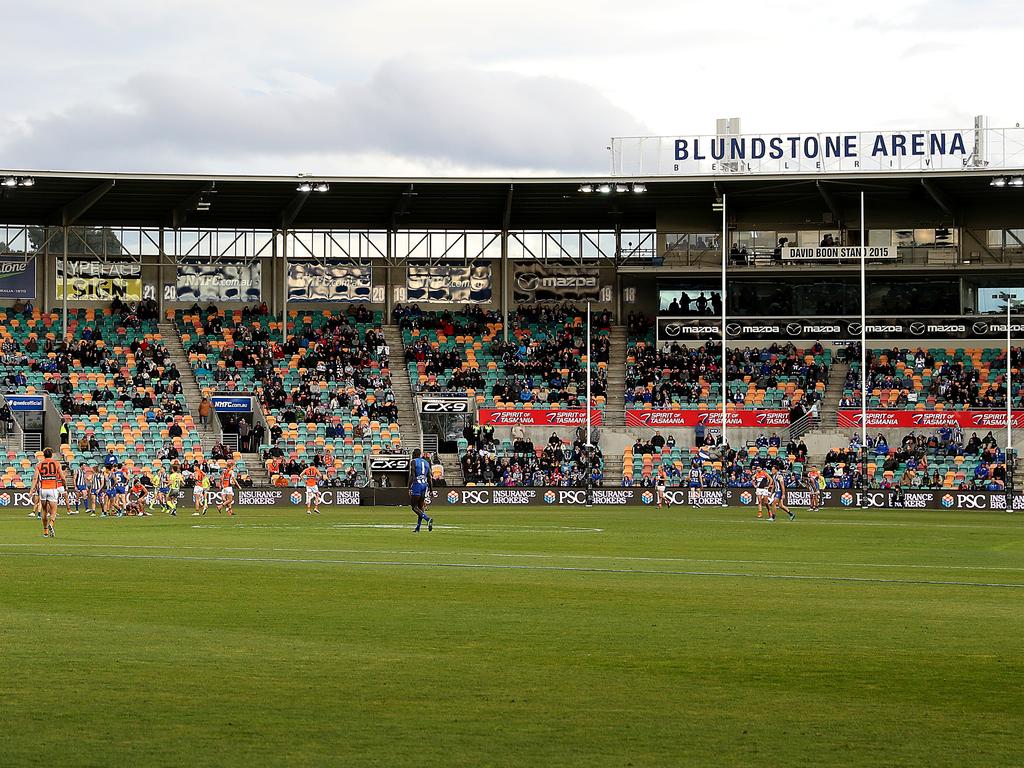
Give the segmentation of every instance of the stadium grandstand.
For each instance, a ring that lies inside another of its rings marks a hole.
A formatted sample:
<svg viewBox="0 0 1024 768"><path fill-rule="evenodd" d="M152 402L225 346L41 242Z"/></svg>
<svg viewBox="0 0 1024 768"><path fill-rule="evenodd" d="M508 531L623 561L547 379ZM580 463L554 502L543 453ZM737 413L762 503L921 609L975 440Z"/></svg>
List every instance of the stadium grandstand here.
<svg viewBox="0 0 1024 768"><path fill-rule="evenodd" d="M1017 177L970 157L958 166L751 170L724 166L713 173L632 166L627 139L615 144L616 173L607 177L502 179L324 178L315 184L287 178L6 171L0 199L3 487L24 490L42 445L58 445L69 472L116 463L139 475L233 460L249 488L282 489L300 486L303 469L316 465L327 488L401 488L412 448L429 452L437 482L455 486L627 488L693 484L696 466L703 489L745 488L758 468L782 467L797 488L811 467L821 471L827 488L1013 491L1020 484L1009 423L1022 421L1019 267L1024 255Z"/></svg>

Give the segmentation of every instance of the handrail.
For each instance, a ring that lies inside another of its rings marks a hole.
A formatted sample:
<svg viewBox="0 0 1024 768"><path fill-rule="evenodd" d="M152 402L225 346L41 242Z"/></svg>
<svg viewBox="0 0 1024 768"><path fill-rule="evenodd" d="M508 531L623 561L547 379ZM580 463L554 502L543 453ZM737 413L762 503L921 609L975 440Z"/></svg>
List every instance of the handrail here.
<svg viewBox="0 0 1024 768"><path fill-rule="evenodd" d="M809 412L791 422L789 428L789 434L790 440L794 440L798 439L811 430L820 425L820 416L816 416Z"/></svg>

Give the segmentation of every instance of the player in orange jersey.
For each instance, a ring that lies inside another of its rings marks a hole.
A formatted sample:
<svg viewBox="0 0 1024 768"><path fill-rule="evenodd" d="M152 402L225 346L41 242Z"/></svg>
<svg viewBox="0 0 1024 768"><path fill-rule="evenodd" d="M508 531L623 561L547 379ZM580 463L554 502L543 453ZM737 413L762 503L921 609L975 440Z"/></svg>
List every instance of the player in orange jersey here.
<svg viewBox="0 0 1024 768"><path fill-rule="evenodd" d="M194 509L193 516L205 515L208 505L208 492L210 484L209 479L199 463L197 462L192 472Z"/></svg>
<svg viewBox="0 0 1024 768"><path fill-rule="evenodd" d="M825 484L820 472L813 465L808 468L805 478L805 485L809 493L809 511L816 512L820 510L820 505L821 491Z"/></svg>
<svg viewBox="0 0 1024 768"><path fill-rule="evenodd" d="M659 465L656 475L655 484L657 508L661 509L664 505L667 509L671 504L667 496L667 473L663 465Z"/></svg>
<svg viewBox="0 0 1024 768"><path fill-rule="evenodd" d="M64 475L58 462L52 458L54 453L48 446L43 453L44 457L37 465L31 488L31 493L38 493L41 506L41 518L45 537L55 538L53 523L56 517L57 505L61 491L64 487Z"/></svg>
<svg viewBox="0 0 1024 768"><path fill-rule="evenodd" d="M757 517L762 519L766 506L771 513L771 507L774 497L774 482L770 474L762 468L758 468L754 474L752 479L758 506Z"/></svg>
<svg viewBox="0 0 1024 768"><path fill-rule="evenodd" d="M221 492L218 504L218 511L226 511L229 516L233 516L234 489L239 486L233 460L229 460L221 473L220 482L220 486Z"/></svg>
<svg viewBox="0 0 1024 768"><path fill-rule="evenodd" d="M314 511L319 516L320 495L318 485L322 474L318 468L312 465L301 471L301 477L305 485L306 491L307 515L311 515Z"/></svg>

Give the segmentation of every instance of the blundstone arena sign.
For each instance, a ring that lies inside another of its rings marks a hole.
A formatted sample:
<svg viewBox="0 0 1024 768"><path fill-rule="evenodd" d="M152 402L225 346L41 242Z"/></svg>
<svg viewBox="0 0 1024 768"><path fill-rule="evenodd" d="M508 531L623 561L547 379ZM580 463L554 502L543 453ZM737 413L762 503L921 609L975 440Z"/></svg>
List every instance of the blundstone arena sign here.
<svg viewBox="0 0 1024 768"><path fill-rule="evenodd" d="M669 175L812 173L953 170L969 168L1003 169L1024 167L1024 128L928 129L872 132L756 134L612 138L613 170L614 175L650 176Z"/></svg>

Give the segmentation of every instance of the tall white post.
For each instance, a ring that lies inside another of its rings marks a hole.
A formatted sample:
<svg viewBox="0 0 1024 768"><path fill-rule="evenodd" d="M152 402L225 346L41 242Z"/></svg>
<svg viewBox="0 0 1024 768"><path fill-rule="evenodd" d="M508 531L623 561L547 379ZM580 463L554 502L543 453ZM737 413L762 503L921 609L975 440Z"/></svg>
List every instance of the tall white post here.
<svg viewBox="0 0 1024 768"><path fill-rule="evenodd" d="M586 443L589 447L591 443L592 418L591 420L591 373L592 359L591 336L591 303L588 299L587 305L586 326L586 348L587 352L586 375Z"/></svg>
<svg viewBox="0 0 1024 768"><path fill-rule="evenodd" d="M586 348L587 352L586 377L586 443L587 459L586 466L587 476L585 480L586 497L585 502L589 508L592 503L592 489L593 465L595 454L592 443L591 390L592 357L591 336L591 303L588 299L587 305L586 330Z"/></svg>
<svg viewBox="0 0 1024 768"><path fill-rule="evenodd" d="M861 340L862 344L861 361L861 428L862 434L861 449L862 453L861 458L862 484L867 488L867 449L866 445L867 435L867 392L866 388L867 376L867 367L866 300L866 253L865 196L863 191L860 192L860 282L861 304Z"/></svg>
<svg viewBox="0 0 1024 768"><path fill-rule="evenodd" d="M1011 311L1012 293L1006 292L1007 315L1006 316L1006 354L1007 364L1006 387L1007 391L1006 398L1007 424L1006 452L1007 463L1008 469L1010 460L1009 453L1013 447L1012 436L1012 373L1011 350Z"/></svg>
<svg viewBox="0 0 1024 768"><path fill-rule="evenodd" d="M722 419L721 430L723 456L728 444L727 435L727 386L726 343L727 339L726 328L726 271L729 246L727 241L728 237L726 203L726 194L722 193L722 198L721 277L721 358L720 362L721 382L721 415ZM723 485L724 483L724 464L723 466Z"/></svg>

